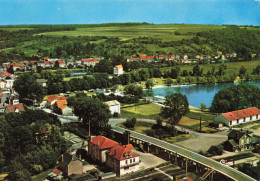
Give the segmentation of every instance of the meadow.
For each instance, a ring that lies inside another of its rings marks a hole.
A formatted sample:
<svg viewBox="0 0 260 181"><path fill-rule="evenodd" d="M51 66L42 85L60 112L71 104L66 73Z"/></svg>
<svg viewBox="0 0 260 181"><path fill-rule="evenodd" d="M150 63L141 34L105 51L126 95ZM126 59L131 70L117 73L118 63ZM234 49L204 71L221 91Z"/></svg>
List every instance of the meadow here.
<svg viewBox="0 0 260 181"><path fill-rule="evenodd" d="M157 25L151 24L139 24L141 25L123 26L104 26L106 27L100 26L95 27L89 26L83 27L81 26L76 28L76 30L70 31L46 32L37 34L37 35L54 36L66 36L70 37L85 36L99 36L114 37L118 37L122 40L126 40L141 36L142 37L150 37L162 39L162 41L176 41L184 39L189 39L194 37L197 32L207 31L211 30L222 29L226 26L207 25L203 25L173 24L155 24ZM180 32L180 35L175 35L176 31Z"/></svg>

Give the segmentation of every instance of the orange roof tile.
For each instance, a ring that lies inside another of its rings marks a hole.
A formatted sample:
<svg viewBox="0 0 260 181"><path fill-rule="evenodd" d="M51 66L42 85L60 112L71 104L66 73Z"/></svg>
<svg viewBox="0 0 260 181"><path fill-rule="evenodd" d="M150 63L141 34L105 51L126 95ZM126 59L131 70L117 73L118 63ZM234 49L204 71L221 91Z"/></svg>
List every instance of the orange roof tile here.
<svg viewBox="0 0 260 181"><path fill-rule="evenodd" d="M108 155L113 157L118 160L124 160L130 158L138 157L139 155L136 153L132 151L134 149L132 145L130 144L128 145L116 145L111 148L111 149L106 152Z"/></svg>
<svg viewBox="0 0 260 181"><path fill-rule="evenodd" d="M60 100L56 101L57 106L62 110L67 107L67 100Z"/></svg>
<svg viewBox="0 0 260 181"><path fill-rule="evenodd" d="M122 69L124 67L121 65L117 65L116 68L118 69Z"/></svg>
<svg viewBox="0 0 260 181"><path fill-rule="evenodd" d="M64 61L60 59L58 61L59 65L60 64L64 63Z"/></svg>
<svg viewBox="0 0 260 181"><path fill-rule="evenodd" d="M155 58L155 56L140 56L140 59L148 59Z"/></svg>
<svg viewBox="0 0 260 181"><path fill-rule="evenodd" d="M48 103L49 102L53 102L52 101L57 99L59 97L54 95L47 98Z"/></svg>
<svg viewBox="0 0 260 181"><path fill-rule="evenodd" d="M97 136L91 139L91 143L98 146L100 148L98 149L103 149L110 148L118 144L118 143L114 141L103 136Z"/></svg>
<svg viewBox="0 0 260 181"><path fill-rule="evenodd" d="M23 104L21 103L18 104L14 105L9 105L6 107L9 113L10 112L15 112L17 108L19 111L20 112L25 110Z"/></svg>
<svg viewBox="0 0 260 181"><path fill-rule="evenodd" d="M251 107L253 108L249 108L235 111L221 114L229 120L236 120L242 118L251 116L255 115L260 114L260 110L255 107Z"/></svg>

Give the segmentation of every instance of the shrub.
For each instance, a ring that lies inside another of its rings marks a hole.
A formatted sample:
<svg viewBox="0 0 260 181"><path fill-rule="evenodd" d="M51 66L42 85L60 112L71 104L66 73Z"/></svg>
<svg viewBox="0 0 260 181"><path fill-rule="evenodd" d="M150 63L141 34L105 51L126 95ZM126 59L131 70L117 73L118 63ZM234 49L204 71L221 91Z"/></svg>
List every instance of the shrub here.
<svg viewBox="0 0 260 181"><path fill-rule="evenodd" d="M124 126L126 126L128 128L134 128L134 127L136 123L136 118L131 118L133 119L127 119L125 123L124 122Z"/></svg>

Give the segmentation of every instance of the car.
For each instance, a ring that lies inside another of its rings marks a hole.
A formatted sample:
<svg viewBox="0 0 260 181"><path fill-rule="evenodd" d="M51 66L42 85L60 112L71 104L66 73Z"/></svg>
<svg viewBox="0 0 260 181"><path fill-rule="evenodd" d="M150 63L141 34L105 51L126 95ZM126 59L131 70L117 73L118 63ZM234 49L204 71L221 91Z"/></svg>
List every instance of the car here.
<svg viewBox="0 0 260 181"><path fill-rule="evenodd" d="M66 94L71 94L71 92L69 91L67 91Z"/></svg>

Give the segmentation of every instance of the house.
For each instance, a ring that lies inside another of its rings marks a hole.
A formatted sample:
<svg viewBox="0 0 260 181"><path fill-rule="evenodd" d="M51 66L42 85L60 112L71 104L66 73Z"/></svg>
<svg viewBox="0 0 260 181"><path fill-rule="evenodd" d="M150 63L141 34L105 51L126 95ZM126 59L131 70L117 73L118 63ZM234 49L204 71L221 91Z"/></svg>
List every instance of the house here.
<svg viewBox="0 0 260 181"><path fill-rule="evenodd" d="M46 82L47 84L47 80L45 79L36 79L36 83L37 82L43 86L41 87L46 87L47 86Z"/></svg>
<svg viewBox="0 0 260 181"><path fill-rule="evenodd" d="M14 63L12 64L13 68L14 71L19 71L23 69L25 67L23 63Z"/></svg>
<svg viewBox="0 0 260 181"><path fill-rule="evenodd" d="M116 175L120 177L121 176L128 173L129 173L140 170L139 169L139 156L137 153L133 152L134 149L132 145L130 144L126 145L116 145L107 151L106 152L106 158L107 156L106 165L109 167L116 173Z"/></svg>
<svg viewBox="0 0 260 181"><path fill-rule="evenodd" d="M139 61L141 59L139 58L127 58L127 62Z"/></svg>
<svg viewBox="0 0 260 181"><path fill-rule="evenodd" d="M188 55L184 54L183 56L183 60L188 60Z"/></svg>
<svg viewBox="0 0 260 181"><path fill-rule="evenodd" d="M54 95L49 97L48 97L46 101L47 101L46 106L49 107L54 106L55 102L58 100L64 100L67 98L65 97L59 97Z"/></svg>
<svg viewBox="0 0 260 181"><path fill-rule="evenodd" d="M252 136L249 135L248 131L236 130L233 129L228 135L228 140L224 143L224 147L226 150L233 151L242 151L247 149L252 148Z"/></svg>
<svg viewBox="0 0 260 181"><path fill-rule="evenodd" d="M158 60L162 61L160 60L166 60L168 58L164 55L158 55Z"/></svg>
<svg viewBox="0 0 260 181"><path fill-rule="evenodd" d="M100 59L90 58L86 59L82 59L81 61L83 66L84 65L89 66L93 66L94 67L98 62L99 64Z"/></svg>
<svg viewBox="0 0 260 181"><path fill-rule="evenodd" d="M117 65L113 68L115 69L113 70L115 75L119 75L118 76L123 74L123 66L121 65Z"/></svg>
<svg viewBox="0 0 260 181"><path fill-rule="evenodd" d="M6 82L5 82L1 80L0 81L0 87L1 89L6 88Z"/></svg>
<svg viewBox="0 0 260 181"><path fill-rule="evenodd" d="M66 176L69 176L73 174L83 174L83 165L81 160L77 157L76 156L69 153L66 153L62 155L61 156L58 161L59 161L58 165L58 169L63 172Z"/></svg>
<svg viewBox="0 0 260 181"><path fill-rule="evenodd" d="M37 64L37 66L44 68L45 68L45 62L43 61L38 61Z"/></svg>
<svg viewBox="0 0 260 181"><path fill-rule="evenodd" d="M62 115L66 116L70 116L73 115L72 110L72 109L67 106L67 100L57 100L55 103L60 110Z"/></svg>
<svg viewBox="0 0 260 181"><path fill-rule="evenodd" d="M10 78L11 77L6 77L5 82L6 80L6 88L12 88L13 87L14 79Z"/></svg>
<svg viewBox="0 0 260 181"><path fill-rule="evenodd" d="M114 115L114 113L116 113L120 114L120 103L116 100L113 100L105 102L109 107L110 110L112 115Z"/></svg>
<svg viewBox="0 0 260 181"><path fill-rule="evenodd" d="M16 112L17 113L25 111L24 107L22 103L18 103L20 104L11 105L7 105L5 111L7 113L12 112Z"/></svg>
<svg viewBox="0 0 260 181"><path fill-rule="evenodd" d="M103 136L97 136L93 138L92 137L89 141L88 139L88 154L92 159L100 162L101 163L107 162L106 161L106 151L113 147L113 146L118 145L118 143L114 141Z"/></svg>
<svg viewBox="0 0 260 181"><path fill-rule="evenodd" d="M140 60L146 61L149 62L155 61L155 56L140 56L140 58L139 56Z"/></svg>
<svg viewBox="0 0 260 181"><path fill-rule="evenodd" d="M230 127L233 126L246 123L255 121L260 119L260 111L258 108L254 107L250 108L235 111L231 112L223 113L215 117L214 120L215 123L221 123L225 125Z"/></svg>
<svg viewBox="0 0 260 181"><path fill-rule="evenodd" d="M65 62L63 60L59 59L60 60L57 60L59 67L60 68L65 68L66 66Z"/></svg>

